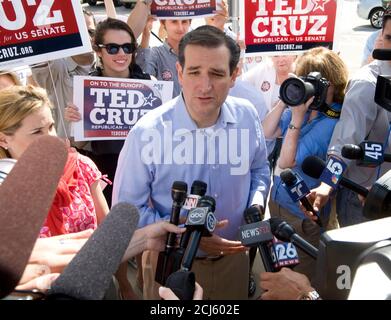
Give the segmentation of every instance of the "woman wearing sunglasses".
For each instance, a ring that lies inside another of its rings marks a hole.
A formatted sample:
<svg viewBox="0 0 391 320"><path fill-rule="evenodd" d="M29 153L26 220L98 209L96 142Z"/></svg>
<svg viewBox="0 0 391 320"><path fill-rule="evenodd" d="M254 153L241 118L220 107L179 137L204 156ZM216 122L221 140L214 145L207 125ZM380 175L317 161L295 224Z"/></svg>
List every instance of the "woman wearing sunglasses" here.
<svg viewBox="0 0 391 320"><path fill-rule="evenodd" d="M109 18L97 24L94 40L93 48L99 58L100 66L93 69L90 73L91 76L120 78L141 79L151 80L151 76L142 72L141 68L135 63L135 54L137 46L136 38L128 25L120 20ZM118 156L124 142L123 140L113 140L109 141L91 141L92 150L92 154L89 154L103 173L107 174L109 179L113 181L116 168ZM70 106L66 108L65 117L67 121L80 121L81 117L76 106ZM105 196L110 207L111 202L112 186L107 186L104 191Z"/></svg>
<svg viewBox="0 0 391 320"><path fill-rule="evenodd" d="M143 73L141 69L135 62L135 55L137 44L134 34L127 24L117 19L108 18L97 25L95 33L93 48L99 58L100 66L92 70L90 74L91 76L150 80L152 78L147 74ZM108 178L113 181L116 169L118 157L123 145L124 140L112 140L108 141L91 141L92 152L88 154L94 161L102 173L107 174ZM122 295L129 298L133 296L131 286L127 281L126 274L127 269L125 264L124 264L118 278ZM65 119L69 121L81 121L81 116L76 106L70 106L66 108ZM108 185L103 192L110 207L111 206L112 186Z"/></svg>

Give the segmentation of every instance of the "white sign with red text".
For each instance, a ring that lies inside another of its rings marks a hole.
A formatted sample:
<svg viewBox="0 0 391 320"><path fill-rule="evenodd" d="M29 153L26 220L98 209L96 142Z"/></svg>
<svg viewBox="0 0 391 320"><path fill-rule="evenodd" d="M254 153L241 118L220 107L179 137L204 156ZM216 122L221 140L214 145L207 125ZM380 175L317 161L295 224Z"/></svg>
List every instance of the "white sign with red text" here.
<svg viewBox="0 0 391 320"><path fill-rule="evenodd" d="M245 0L240 2L241 4L241 24L241 30L244 30L247 55L259 55L260 53L293 52L301 52L319 46L327 47L333 50L335 40L334 36L337 13L337 0Z"/></svg>
<svg viewBox="0 0 391 320"><path fill-rule="evenodd" d="M79 0L0 0L0 69L11 68L16 66L32 64L84 53L92 51L90 40Z"/></svg>

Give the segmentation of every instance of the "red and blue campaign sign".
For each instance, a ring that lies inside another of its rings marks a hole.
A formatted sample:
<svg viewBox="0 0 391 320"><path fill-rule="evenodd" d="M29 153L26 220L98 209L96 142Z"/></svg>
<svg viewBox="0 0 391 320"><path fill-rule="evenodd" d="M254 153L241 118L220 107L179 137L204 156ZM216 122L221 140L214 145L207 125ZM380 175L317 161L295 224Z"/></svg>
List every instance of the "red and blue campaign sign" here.
<svg viewBox="0 0 391 320"><path fill-rule="evenodd" d="M84 18L79 0L0 0L0 69L42 62L87 52L92 50Z"/></svg>
<svg viewBox="0 0 391 320"><path fill-rule="evenodd" d="M216 8L216 0L153 0L151 7L151 15L159 19L189 19L202 16L213 15Z"/></svg>
<svg viewBox="0 0 391 320"><path fill-rule="evenodd" d="M241 2L241 17L244 17L241 22L241 29L245 32L246 54L257 55L268 52L298 52L310 49L319 46L323 46L333 49L337 4L337 0L277 0L273 1L265 0L245 0Z"/></svg>
<svg viewBox="0 0 391 320"><path fill-rule="evenodd" d="M129 131L142 116L172 98L173 90L173 83L170 81L157 81L95 77L74 76L74 104L81 110L82 120L74 124L74 136L76 141L91 140L116 140L125 139Z"/></svg>

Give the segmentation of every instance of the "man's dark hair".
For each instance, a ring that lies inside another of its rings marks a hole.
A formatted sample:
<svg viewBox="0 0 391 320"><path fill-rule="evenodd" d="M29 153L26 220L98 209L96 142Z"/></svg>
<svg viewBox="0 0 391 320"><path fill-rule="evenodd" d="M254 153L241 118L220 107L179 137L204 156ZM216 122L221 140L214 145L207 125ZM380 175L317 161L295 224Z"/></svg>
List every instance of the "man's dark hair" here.
<svg viewBox="0 0 391 320"><path fill-rule="evenodd" d="M180 41L179 46L178 59L180 64L184 69L185 61L185 57L184 53L186 46L191 45L195 45L204 47L209 48L217 48L223 45L227 47L230 53L230 59L229 63L230 73L231 76L238 64L240 56L240 48L236 42L222 31L215 27L207 25L204 25L186 34Z"/></svg>
<svg viewBox="0 0 391 320"><path fill-rule="evenodd" d="M384 30L386 23L390 18L391 20L391 3L389 3L386 8L384 12L382 24L382 32L384 32Z"/></svg>

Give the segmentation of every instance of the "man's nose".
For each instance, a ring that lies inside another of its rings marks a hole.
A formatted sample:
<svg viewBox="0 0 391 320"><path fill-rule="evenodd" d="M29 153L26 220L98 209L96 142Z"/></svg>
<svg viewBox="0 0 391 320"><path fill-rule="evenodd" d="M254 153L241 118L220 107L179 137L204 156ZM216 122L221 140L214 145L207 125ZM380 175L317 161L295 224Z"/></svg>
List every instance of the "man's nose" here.
<svg viewBox="0 0 391 320"><path fill-rule="evenodd" d="M210 77L206 75L207 76L202 76L200 80L199 86L202 92L209 92L211 90L212 86L211 78Z"/></svg>

